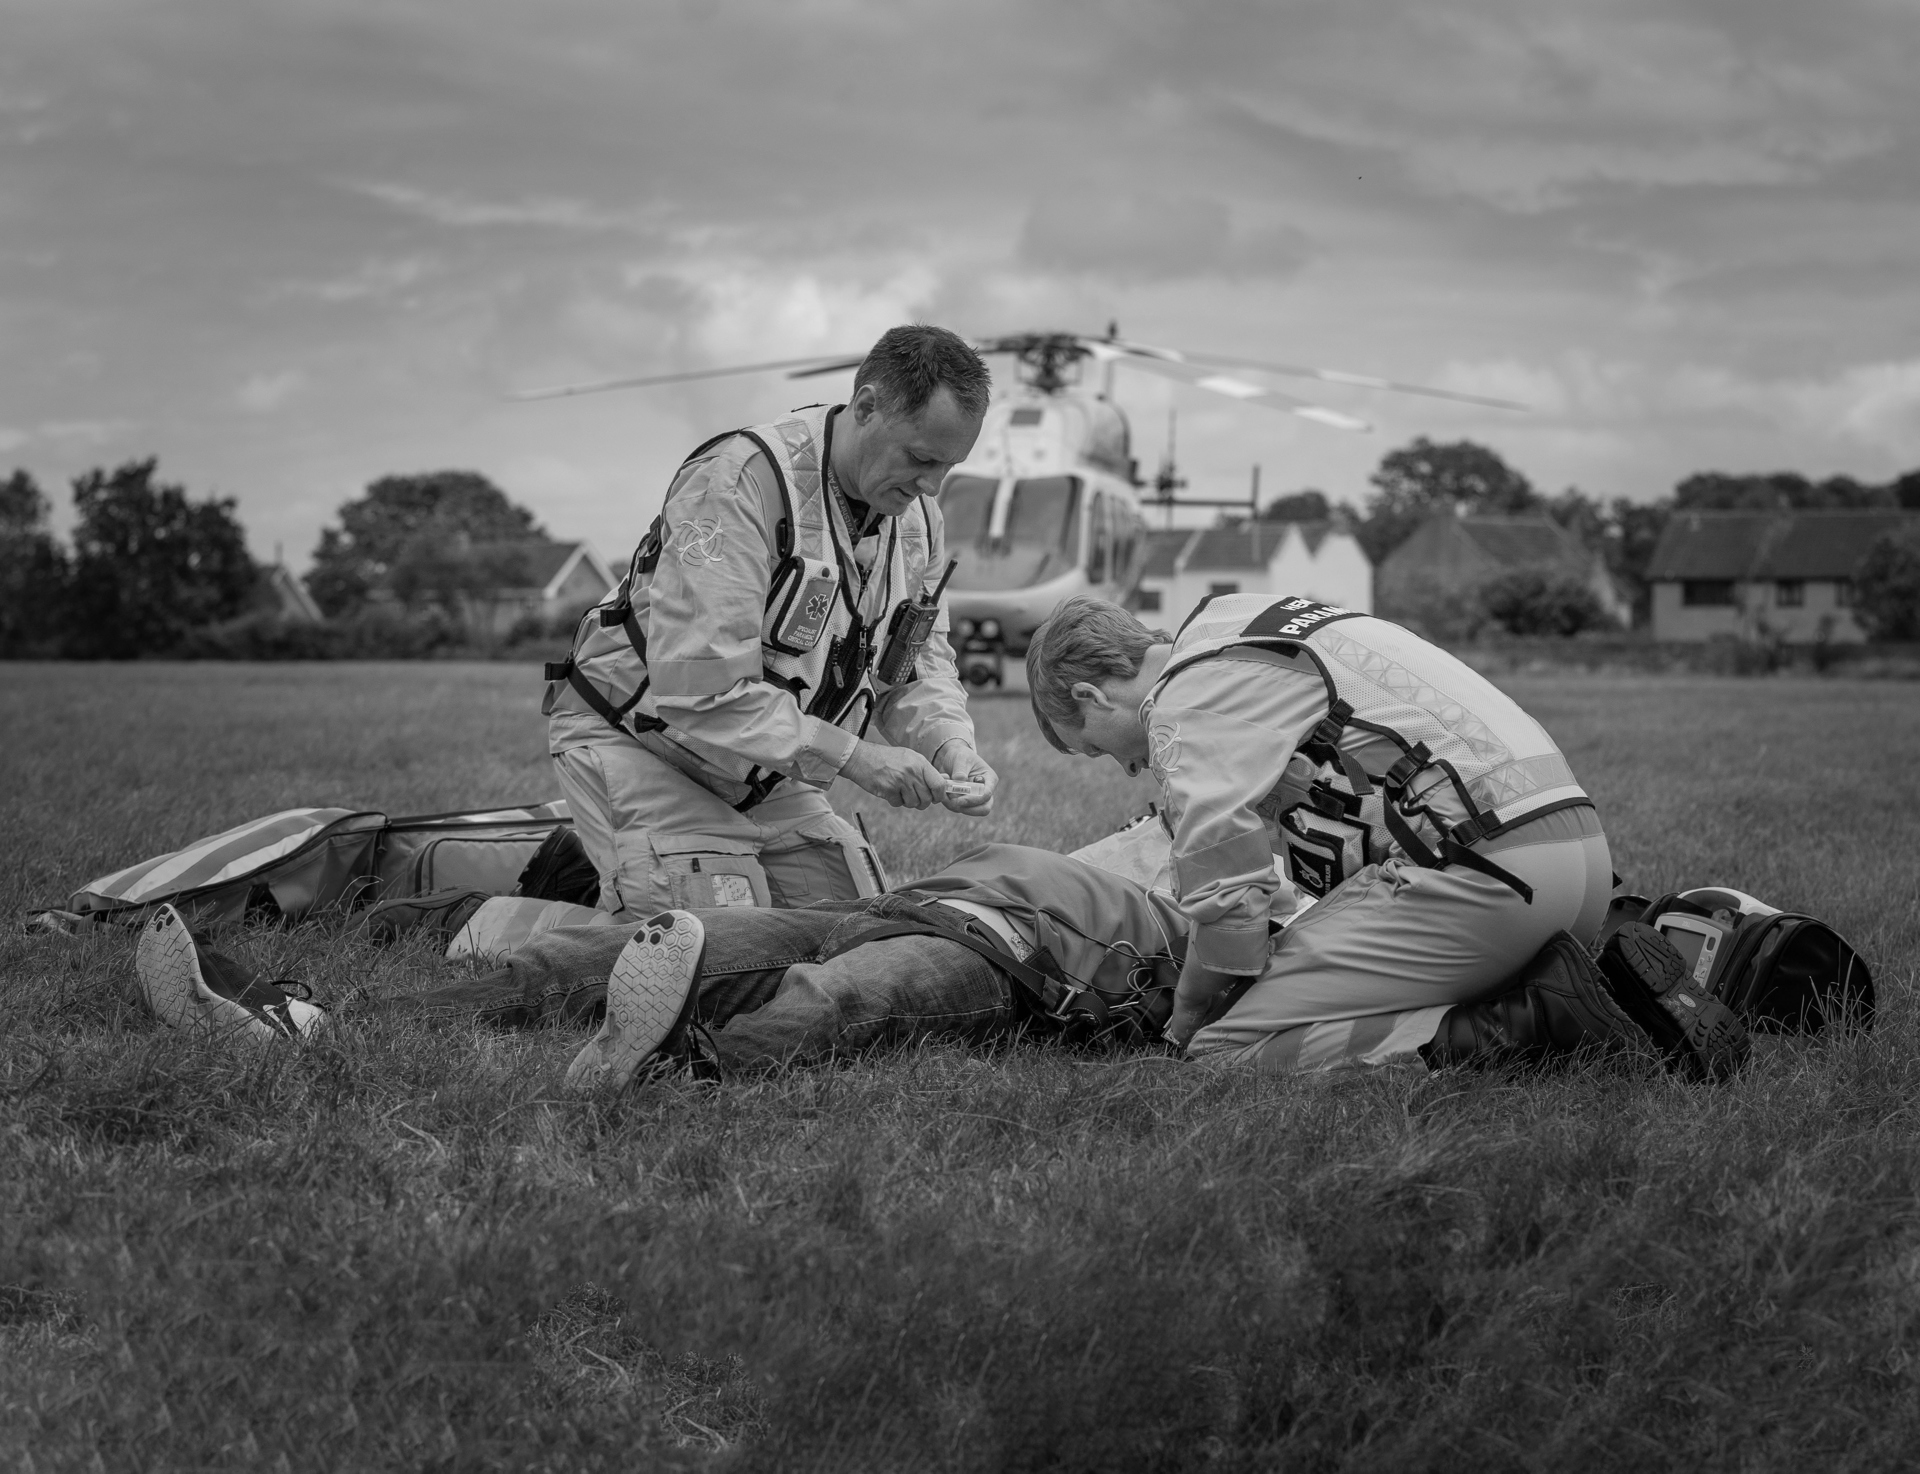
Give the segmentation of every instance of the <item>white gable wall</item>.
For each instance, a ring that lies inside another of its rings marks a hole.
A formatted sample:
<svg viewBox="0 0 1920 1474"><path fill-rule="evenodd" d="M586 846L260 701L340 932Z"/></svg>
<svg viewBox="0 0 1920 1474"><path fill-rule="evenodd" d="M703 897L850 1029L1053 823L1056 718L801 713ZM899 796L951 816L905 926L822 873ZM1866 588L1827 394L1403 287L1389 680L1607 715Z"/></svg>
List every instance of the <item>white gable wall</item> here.
<svg viewBox="0 0 1920 1474"><path fill-rule="evenodd" d="M1172 579L1142 579L1141 589L1161 592L1159 611L1142 611L1142 620L1150 626L1175 630L1218 585L1234 584L1233 592L1307 597L1370 614L1373 605L1372 566L1351 534L1329 530L1316 549L1310 549L1298 526L1291 525L1263 568L1209 568L1192 565L1183 556Z"/></svg>

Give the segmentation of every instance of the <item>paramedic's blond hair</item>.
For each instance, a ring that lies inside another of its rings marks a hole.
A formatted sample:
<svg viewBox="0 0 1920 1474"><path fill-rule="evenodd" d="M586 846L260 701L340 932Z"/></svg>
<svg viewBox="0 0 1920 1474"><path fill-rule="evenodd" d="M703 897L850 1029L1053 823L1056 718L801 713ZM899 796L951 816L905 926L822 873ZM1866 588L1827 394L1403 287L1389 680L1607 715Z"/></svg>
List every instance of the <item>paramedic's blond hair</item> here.
<svg viewBox="0 0 1920 1474"><path fill-rule="evenodd" d="M1109 683L1131 681L1140 671L1147 651L1155 644L1170 643L1174 637L1165 631L1146 628L1132 613L1108 601L1082 595L1064 600L1031 638L1025 659L1031 700L1036 720L1051 746L1067 752L1056 728L1078 729L1084 724L1071 688L1083 680L1104 689Z"/></svg>

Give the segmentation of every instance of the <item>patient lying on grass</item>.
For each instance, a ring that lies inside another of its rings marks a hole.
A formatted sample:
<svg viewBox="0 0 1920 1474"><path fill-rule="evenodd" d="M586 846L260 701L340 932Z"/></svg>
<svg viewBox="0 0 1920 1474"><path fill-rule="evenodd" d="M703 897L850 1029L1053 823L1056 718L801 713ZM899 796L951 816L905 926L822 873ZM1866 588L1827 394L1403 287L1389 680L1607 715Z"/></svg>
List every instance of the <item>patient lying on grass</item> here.
<svg viewBox="0 0 1920 1474"><path fill-rule="evenodd" d="M496 1026L600 1025L568 1073L574 1085L623 1084L643 1065L718 1074L748 1071L933 1035L983 1038L1020 1027L1125 1045L1158 1039L1185 947L1185 925L1169 897L1072 857L1022 846L990 845L917 882L875 897L788 911L742 907L661 913L642 925L561 927L534 935L492 970L410 994L365 1002L382 1013L479 1021ZM163 908L144 926L137 959L142 988L153 1010L169 1024L261 1037L303 1036L326 1023L321 1009L257 979L189 935L172 908Z"/></svg>
<svg viewBox="0 0 1920 1474"><path fill-rule="evenodd" d="M638 1072L740 1073L931 1036L984 1038L1016 1029L1122 1047L1159 1042L1186 947L1186 924L1169 893L1081 859L1021 846L990 845L921 880L879 896L789 911L740 907L659 913L641 925L609 925L595 912L592 922L530 934L492 969L405 995L364 1000L379 1013L511 1026L599 1027L568 1070L575 1087L622 1086ZM1488 999L1450 1009L1436 1034L1431 1019L1409 1031L1397 1015L1383 1015L1367 1030L1311 1024L1291 1054L1321 1070L1400 1063L1444 1066L1525 1063L1645 1044L1646 1037L1612 1002L1592 962L1570 939L1558 939ZM172 908L163 907L144 925L138 951L138 974L149 1005L169 1025L265 1039L306 1036L326 1023L326 1013L282 984L263 982L192 936ZM1122 859L1095 848L1083 852L1125 869Z"/></svg>

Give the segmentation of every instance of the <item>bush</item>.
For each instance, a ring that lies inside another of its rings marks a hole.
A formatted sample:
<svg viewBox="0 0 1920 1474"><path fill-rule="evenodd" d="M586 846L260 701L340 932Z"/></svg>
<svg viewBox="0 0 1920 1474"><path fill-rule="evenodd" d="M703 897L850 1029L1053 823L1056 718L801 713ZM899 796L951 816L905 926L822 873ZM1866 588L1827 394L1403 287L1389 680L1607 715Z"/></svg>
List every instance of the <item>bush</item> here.
<svg viewBox="0 0 1920 1474"><path fill-rule="evenodd" d="M1855 617L1871 639L1881 641L1920 641L1920 525L1883 533L1874 542L1854 575Z"/></svg>
<svg viewBox="0 0 1920 1474"><path fill-rule="evenodd" d="M463 631L436 609L415 616L375 605L348 619L319 623L289 620L277 614L259 613L189 631L171 653L179 658L276 661L313 660L420 659L466 653Z"/></svg>
<svg viewBox="0 0 1920 1474"><path fill-rule="evenodd" d="M1585 583L1555 571L1522 569L1491 577L1479 586L1478 599L1488 621L1510 635L1572 636L1588 629L1606 628L1613 623L1597 595Z"/></svg>

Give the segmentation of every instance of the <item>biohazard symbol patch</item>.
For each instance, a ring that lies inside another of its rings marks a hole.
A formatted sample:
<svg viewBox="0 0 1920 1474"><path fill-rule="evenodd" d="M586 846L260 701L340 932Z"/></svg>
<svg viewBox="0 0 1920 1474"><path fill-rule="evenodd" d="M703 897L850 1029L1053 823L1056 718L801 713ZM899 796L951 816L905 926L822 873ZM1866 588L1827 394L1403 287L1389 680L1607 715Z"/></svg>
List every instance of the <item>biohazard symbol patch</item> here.
<svg viewBox="0 0 1920 1474"><path fill-rule="evenodd" d="M1149 729L1149 764L1155 775L1163 779L1180 772L1181 741L1179 723L1153 725Z"/></svg>
<svg viewBox="0 0 1920 1474"><path fill-rule="evenodd" d="M721 561L723 556L721 530L717 520L703 519L684 522L675 529L673 538L681 562L687 566L696 567Z"/></svg>

